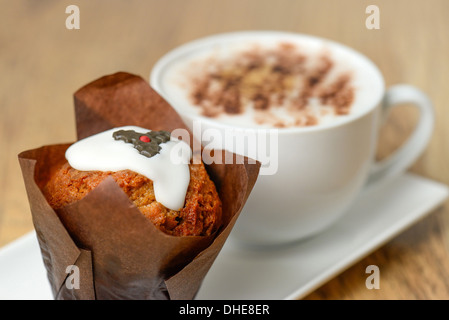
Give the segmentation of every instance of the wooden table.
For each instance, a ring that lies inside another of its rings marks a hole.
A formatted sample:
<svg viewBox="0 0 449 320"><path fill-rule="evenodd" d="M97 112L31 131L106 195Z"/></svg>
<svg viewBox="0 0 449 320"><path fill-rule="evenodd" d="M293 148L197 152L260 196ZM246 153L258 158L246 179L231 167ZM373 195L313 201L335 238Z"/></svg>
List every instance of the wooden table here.
<svg viewBox="0 0 449 320"><path fill-rule="evenodd" d="M351 0L299 1L229 0L220 2L207 0L125 1L49 1L1 0L0 23L0 246L32 230L31 217L17 157L18 152L42 145L73 141L75 134L72 93L86 83L103 75L121 70L139 74L146 78L156 60L169 50L189 40L220 32L255 29L284 30L312 34L332 39L353 47L370 57L384 73L387 85L404 82L421 87L433 100L437 117L435 131L430 144L423 155L410 170L417 174L449 184L449 92L448 88L449 72L449 1L375 0L371 1ZM311 294L305 299L449 299L449 208L446 204L399 236ZM383 157L397 147L412 129L417 116L411 109L405 106L392 115L388 126L383 129L378 156ZM381 273L381 289L369 291L365 286L365 267L372 264L378 265ZM65 25L66 17L65 8L71 4L77 4L80 9L80 30L68 30ZM380 29L368 30L365 25L366 8L371 3L380 8Z"/></svg>

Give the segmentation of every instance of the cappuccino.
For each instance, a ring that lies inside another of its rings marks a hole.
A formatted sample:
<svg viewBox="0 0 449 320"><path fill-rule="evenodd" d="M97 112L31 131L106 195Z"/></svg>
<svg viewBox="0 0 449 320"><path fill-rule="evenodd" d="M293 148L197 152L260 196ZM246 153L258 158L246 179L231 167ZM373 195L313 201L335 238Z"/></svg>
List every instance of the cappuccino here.
<svg viewBox="0 0 449 320"><path fill-rule="evenodd" d="M178 112L204 149L226 150L258 160L262 164L259 177L231 235L242 243L261 245L276 245L309 237L323 231L334 223L344 214L366 184L373 185L392 178L401 173L420 155L430 136L434 120L431 102L423 92L409 85L396 85L385 91L382 73L371 60L351 48L335 42L307 35L275 31L244 31L210 36L185 44L164 55L155 65L150 76L150 83ZM420 120L409 140L383 163L373 165L380 120L388 111L404 102L414 104L420 110ZM229 131L235 134L235 139L209 139L208 131L219 130L223 138ZM266 158L252 152L253 145L268 151ZM240 151L230 140L246 144L249 148ZM265 173L264 169L271 166L274 160L276 170ZM194 124L201 123L200 131ZM267 131L267 135L257 135Z"/></svg>
<svg viewBox="0 0 449 320"><path fill-rule="evenodd" d="M233 126L255 128L278 128L307 127L337 122L361 112L367 101L371 101L370 96L376 96L383 89L372 78L363 73L363 62L348 56L346 52L316 39L306 39L282 38L282 36L264 35L266 36L244 39L234 38L228 41L226 39L206 49L189 52L175 61L166 72L161 83L164 92L171 97L171 101L175 108L182 109L181 113L190 113Z"/></svg>

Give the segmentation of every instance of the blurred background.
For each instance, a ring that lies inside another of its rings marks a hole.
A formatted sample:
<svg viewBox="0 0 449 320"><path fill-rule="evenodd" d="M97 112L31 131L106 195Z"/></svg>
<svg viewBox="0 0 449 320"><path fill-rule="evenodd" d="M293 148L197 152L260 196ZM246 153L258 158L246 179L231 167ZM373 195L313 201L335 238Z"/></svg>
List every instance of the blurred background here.
<svg viewBox="0 0 449 320"><path fill-rule="evenodd" d="M0 247L33 229L31 217L17 157L18 152L49 144L75 141L75 124L73 108L73 93L83 85L103 75L123 71L134 73L147 79L154 63L166 52L190 40L217 33L242 30L280 30L311 34L341 42L365 54L375 62L384 74L387 86L398 83L407 83L417 86L427 93L435 104L436 120L435 133L425 153L411 169L414 173L449 184L449 92L447 85L449 78L449 1L445 0L248 0L211 1L207 0L129 0L125 1L77 0L66 1L32 0L0 0ZM449 210L447 204L307 297L307 299L449 299ZM388 124L382 130L377 157L382 158L400 145L412 129L417 117L412 107L405 105L392 113ZM381 271L381 290L367 290L365 286L365 267L371 264L378 265ZM80 30L67 30L65 23L68 14L64 11L72 3L80 8ZM380 29L368 30L365 25L367 5L377 5L380 10Z"/></svg>

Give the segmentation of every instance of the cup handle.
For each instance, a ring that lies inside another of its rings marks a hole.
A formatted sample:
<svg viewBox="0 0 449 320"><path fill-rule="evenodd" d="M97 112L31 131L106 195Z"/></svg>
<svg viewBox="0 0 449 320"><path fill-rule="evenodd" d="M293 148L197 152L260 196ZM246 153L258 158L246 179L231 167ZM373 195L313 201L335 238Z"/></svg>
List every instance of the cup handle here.
<svg viewBox="0 0 449 320"><path fill-rule="evenodd" d="M411 85L400 84L391 87L387 90L382 103L382 111L381 118L385 121L391 109L402 103L412 103L419 111L419 120L414 131L405 143L396 151L384 160L373 163L368 180L369 185L377 183L384 180L388 180L397 176L402 173L413 164L423 151L428 143L432 134L434 125L434 113L432 103L426 94Z"/></svg>

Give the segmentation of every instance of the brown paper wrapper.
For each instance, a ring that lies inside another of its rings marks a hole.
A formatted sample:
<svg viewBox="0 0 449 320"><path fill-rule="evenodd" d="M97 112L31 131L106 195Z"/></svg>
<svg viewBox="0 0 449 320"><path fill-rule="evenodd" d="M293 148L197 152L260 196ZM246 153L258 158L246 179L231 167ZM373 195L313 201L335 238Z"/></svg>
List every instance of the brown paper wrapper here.
<svg viewBox="0 0 449 320"><path fill-rule="evenodd" d="M42 192L43 187L55 168L65 161L64 153L70 144L46 146L19 154L19 159L30 204L33 220L44 262L55 299L193 299L210 267L224 244L257 178L260 164L234 154L235 164L213 164L206 167L217 188L223 206L223 225L215 234L205 237L194 236L182 237L170 236L157 229L133 204L112 178L108 178L81 200L65 207L56 213L49 205ZM140 77L123 72L103 77L86 85L74 94L78 139L119 126L134 125L156 130L173 130L179 128L187 129L176 111ZM78 267L80 284L78 289L68 284L71 266Z"/></svg>

